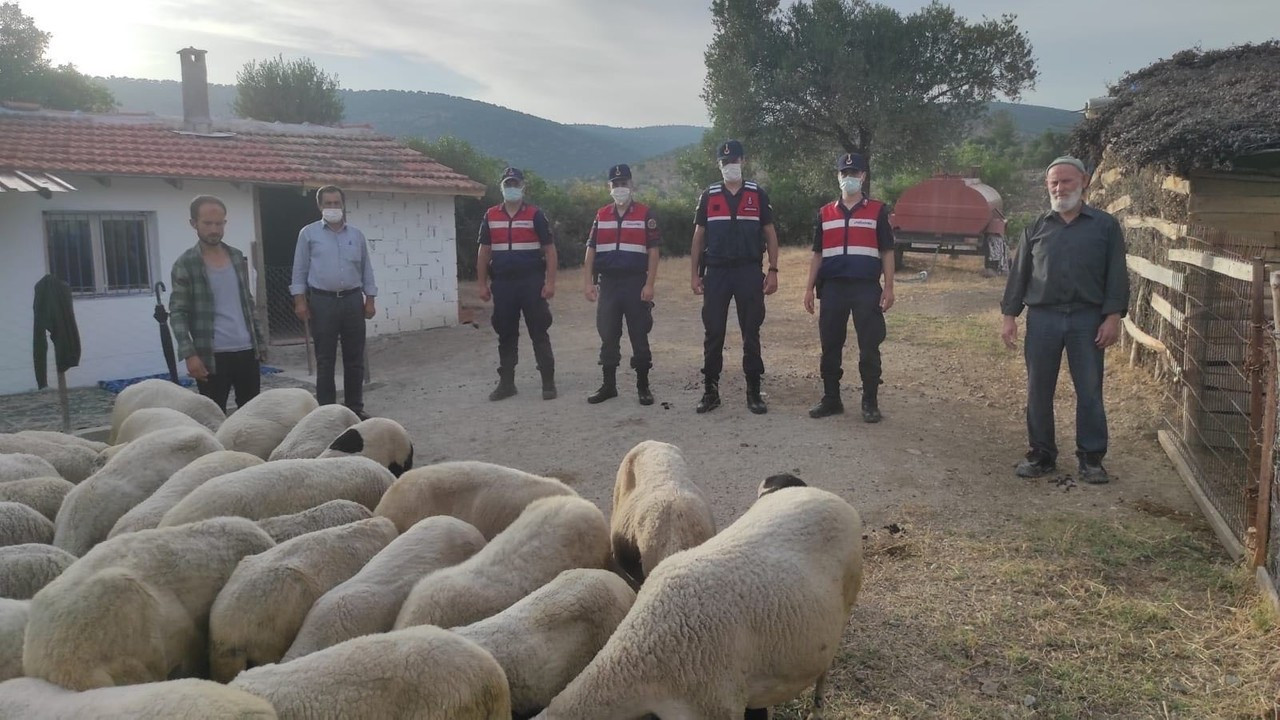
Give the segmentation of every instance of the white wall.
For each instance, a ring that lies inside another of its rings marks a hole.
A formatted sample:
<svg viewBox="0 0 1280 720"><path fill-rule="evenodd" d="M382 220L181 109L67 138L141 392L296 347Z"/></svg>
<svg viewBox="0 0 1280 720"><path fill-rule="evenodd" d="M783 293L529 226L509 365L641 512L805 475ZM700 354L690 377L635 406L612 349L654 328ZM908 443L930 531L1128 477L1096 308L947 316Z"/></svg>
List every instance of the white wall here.
<svg viewBox="0 0 1280 720"><path fill-rule="evenodd" d="M378 313L368 326L370 336L456 325L458 320L456 233L453 196L351 191L347 195L348 222L361 230L368 240L379 294L376 301Z"/></svg>
<svg viewBox="0 0 1280 720"><path fill-rule="evenodd" d="M34 193L0 192L0 309L0 395L36 389L32 357L34 285L47 271L43 211L154 212L158 265L152 268L152 284L161 279L170 288L170 271L176 258L197 241L189 222L189 201L198 194L217 194L228 206L228 222L225 240L249 256L254 234L252 189L246 184L237 189L227 183L186 181L180 190L158 179L112 178L108 188L89 177L61 175L79 190L55 195L47 200ZM81 363L66 374L71 386L92 386L99 381L166 372L158 325L152 316L155 295L149 294L107 297L77 297L74 306L82 346ZM49 383L56 386L53 348L48 351ZM456 282L452 287L456 317ZM179 358L179 373L186 373ZM168 293L161 296L168 307ZM449 204L450 224L452 228L452 208Z"/></svg>

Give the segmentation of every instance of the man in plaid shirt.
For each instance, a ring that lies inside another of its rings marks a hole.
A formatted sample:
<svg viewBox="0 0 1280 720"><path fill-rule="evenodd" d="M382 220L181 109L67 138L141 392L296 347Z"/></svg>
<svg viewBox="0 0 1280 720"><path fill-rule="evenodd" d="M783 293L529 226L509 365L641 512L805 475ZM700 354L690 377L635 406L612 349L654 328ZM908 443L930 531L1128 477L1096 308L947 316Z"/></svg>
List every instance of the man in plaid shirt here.
<svg viewBox="0 0 1280 720"><path fill-rule="evenodd" d="M170 322L177 344L178 355L185 359L189 376L196 380L200 393L214 400L224 412L231 389L235 389L237 407L241 407L259 393L261 380L259 361L265 358L266 344L253 312L253 301L249 288L247 260L241 252L223 242L226 219L226 206L218 197L198 196L190 205L191 223L198 237L197 244L182 254L173 266L170 302Z"/></svg>

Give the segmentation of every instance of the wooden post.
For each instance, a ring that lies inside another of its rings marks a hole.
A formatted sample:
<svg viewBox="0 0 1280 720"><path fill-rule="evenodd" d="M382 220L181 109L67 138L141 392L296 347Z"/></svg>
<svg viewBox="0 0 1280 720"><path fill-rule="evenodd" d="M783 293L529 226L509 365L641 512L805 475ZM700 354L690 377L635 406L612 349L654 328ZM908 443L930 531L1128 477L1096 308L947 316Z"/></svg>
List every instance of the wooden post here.
<svg viewBox="0 0 1280 720"><path fill-rule="evenodd" d="M1187 449L1196 450L1203 444L1199 431L1202 383L1202 365L1205 351L1204 338L1207 311L1197 294L1206 294L1208 284L1203 271L1190 270L1185 273L1183 282L1184 304L1184 332L1183 353L1180 359L1183 372L1182 401L1183 410L1181 437Z"/></svg>
<svg viewBox="0 0 1280 720"><path fill-rule="evenodd" d="M1261 481L1262 473L1261 463L1262 459L1264 415L1264 389L1267 383L1263 374L1267 365L1264 348L1265 311L1264 306L1265 268L1263 258L1259 256L1253 259L1253 280L1251 285L1250 308L1251 332L1249 342L1247 366L1249 370L1250 398L1248 463L1248 479ZM1257 498L1261 495L1259 486L1251 482L1244 487L1245 519L1244 528L1253 527L1257 516Z"/></svg>
<svg viewBox="0 0 1280 720"><path fill-rule="evenodd" d="M66 381L65 371L57 371L58 391L62 422L62 432L66 433L70 433L70 415L68 391Z"/></svg>
<svg viewBox="0 0 1280 720"><path fill-rule="evenodd" d="M1280 333L1272 331L1273 346L1270 355L1273 361L1267 373L1266 411L1264 416L1262 461L1255 517L1255 545L1252 563L1254 567L1260 567L1266 563L1270 540L1271 510L1272 491L1275 483L1274 460L1274 444L1277 426L1277 376L1280 372ZM1272 295L1273 318L1280 324L1280 272L1272 272L1270 279Z"/></svg>

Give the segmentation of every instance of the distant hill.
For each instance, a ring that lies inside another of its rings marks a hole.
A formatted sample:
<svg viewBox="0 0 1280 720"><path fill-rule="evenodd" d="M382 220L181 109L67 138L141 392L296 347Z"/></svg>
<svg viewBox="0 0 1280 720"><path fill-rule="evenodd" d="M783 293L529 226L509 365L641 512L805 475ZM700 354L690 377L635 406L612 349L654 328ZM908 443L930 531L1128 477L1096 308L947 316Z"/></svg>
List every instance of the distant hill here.
<svg viewBox="0 0 1280 720"><path fill-rule="evenodd" d="M380 132L399 137L434 139L447 134L466 140L481 151L556 181L574 178L601 178L611 164L622 162L637 165L653 158L662 166L673 166L674 151L699 142L705 127L676 125L624 128L584 124L563 124L491 104L445 94L391 90L358 91L342 90L347 124L370 124ZM147 112L168 116L182 116L180 82L112 77L99 79L114 95L122 111ZM1021 104L993 103L993 109L1010 111L1021 135L1036 136L1046 129L1063 130L1071 128L1080 116L1067 110ZM231 118L235 86L210 84L210 109L215 118Z"/></svg>

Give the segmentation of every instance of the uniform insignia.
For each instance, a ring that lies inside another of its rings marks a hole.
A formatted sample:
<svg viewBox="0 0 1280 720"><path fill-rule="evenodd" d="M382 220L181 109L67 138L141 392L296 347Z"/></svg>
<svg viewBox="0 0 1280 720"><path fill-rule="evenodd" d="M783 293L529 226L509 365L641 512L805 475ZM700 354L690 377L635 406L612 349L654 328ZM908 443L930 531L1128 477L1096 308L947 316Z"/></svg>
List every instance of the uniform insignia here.
<svg viewBox="0 0 1280 720"><path fill-rule="evenodd" d="M650 218L647 222L647 227L650 229L657 229L657 224L656 219Z"/></svg>

